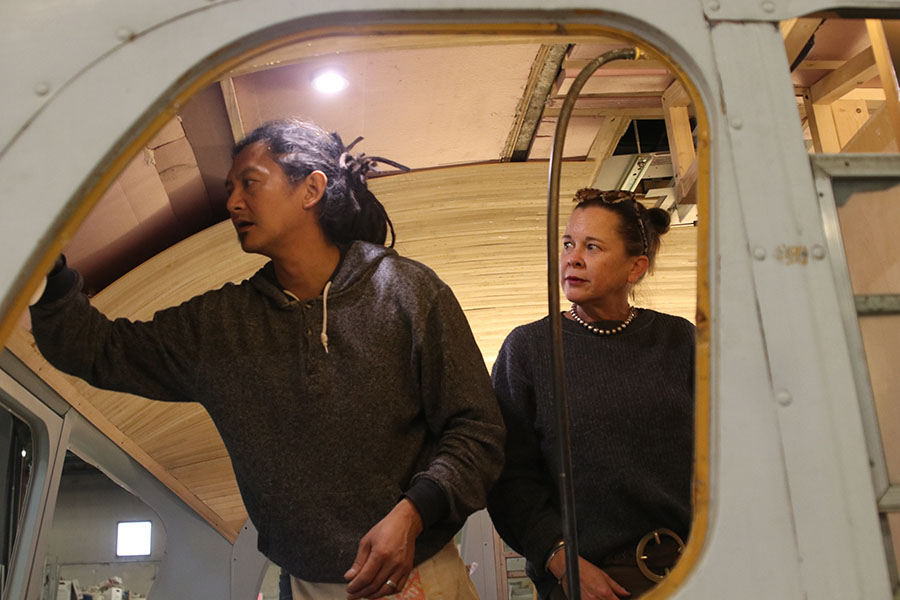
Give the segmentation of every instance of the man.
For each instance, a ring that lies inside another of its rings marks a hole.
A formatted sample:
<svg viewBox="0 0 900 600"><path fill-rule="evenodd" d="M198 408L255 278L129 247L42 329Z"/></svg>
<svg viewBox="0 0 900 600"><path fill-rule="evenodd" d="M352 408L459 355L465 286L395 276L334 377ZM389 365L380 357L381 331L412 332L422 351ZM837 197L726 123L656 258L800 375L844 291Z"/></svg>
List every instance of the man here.
<svg viewBox="0 0 900 600"><path fill-rule="evenodd" d="M227 445L247 511L259 531L259 550L290 573L294 598L376 598L404 591L404 597L424 597L439 589L449 597L470 598L476 595L451 540L468 515L484 505L486 492L502 468L503 426L485 367L463 313L449 288L428 269L383 247L390 221L382 205L367 188L366 176L380 159L352 155L337 136L308 123L279 120L262 126L237 145L227 183L229 197L227 206L243 249L268 256L272 260L249 280L200 295L179 306L158 312L150 322L109 321L80 293L81 277L60 260L49 276L45 293L32 310L33 335L50 363L97 386L166 401L197 401L207 409Z"/></svg>

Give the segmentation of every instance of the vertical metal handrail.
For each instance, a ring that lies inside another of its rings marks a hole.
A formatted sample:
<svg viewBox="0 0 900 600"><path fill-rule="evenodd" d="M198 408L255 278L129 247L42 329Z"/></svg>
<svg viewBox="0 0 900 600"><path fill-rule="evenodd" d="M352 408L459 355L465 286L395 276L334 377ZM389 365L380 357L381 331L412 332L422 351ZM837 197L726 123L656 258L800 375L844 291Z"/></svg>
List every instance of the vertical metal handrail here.
<svg viewBox="0 0 900 600"><path fill-rule="evenodd" d="M548 192L548 216L547 221L548 305L551 331L553 400L556 406L559 467L559 484L567 569L568 597L573 600L580 600L578 550L569 429L568 406L565 390L564 367L562 341L562 319L559 307L559 195L561 164L567 128L576 99L587 80L599 68L612 60L633 60L639 57L639 51L633 47L609 51L594 59L583 68L576 78L566 96L559 114L551 150Z"/></svg>

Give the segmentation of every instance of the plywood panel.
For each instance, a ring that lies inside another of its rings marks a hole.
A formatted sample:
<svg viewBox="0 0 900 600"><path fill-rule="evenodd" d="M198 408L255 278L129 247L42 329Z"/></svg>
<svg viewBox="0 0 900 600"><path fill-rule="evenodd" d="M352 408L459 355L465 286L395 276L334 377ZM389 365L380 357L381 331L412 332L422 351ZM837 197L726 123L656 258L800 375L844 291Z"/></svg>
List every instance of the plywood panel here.
<svg viewBox="0 0 900 600"><path fill-rule="evenodd" d="M662 74L650 74L632 75L622 78L613 76L597 77L591 77L585 84L581 91L581 95L592 95L621 96L636 95L659 96L674 80L674 76L666 72ZM574 77L563 81L557 93L560 97L566 95L574 81Z"/></svg>
<svg viewBox="0 0 900 600"><path fill-rule="evenodd" d="M454 163L478 162L498 159L502 152L539 44L518 44L507 46L409 49L363 54L341 54L233 78L236 95L246 131L250 131L266 120L294 116L314 121L326 129L338 131L347 143L359 135L366 137L357 150L390 158L413 168L448 165L448 147ZM315 70L330 66L341 67L345 72L351 85L339 95L326 96L312 90L310 83Z"/></svg>
<svg viewBox="0 0 900 600"><path fill-rule="evenodd" d="M854 294L900 294L900 241L896 234L896 224L900 219L900 186L888 190L857 193L838 210L841 232ZM894 485L900 483L900 379L896 375L898 360L897 341L900 336L900 315L861 317L859 321L881 434L889 478Z"/></svg>

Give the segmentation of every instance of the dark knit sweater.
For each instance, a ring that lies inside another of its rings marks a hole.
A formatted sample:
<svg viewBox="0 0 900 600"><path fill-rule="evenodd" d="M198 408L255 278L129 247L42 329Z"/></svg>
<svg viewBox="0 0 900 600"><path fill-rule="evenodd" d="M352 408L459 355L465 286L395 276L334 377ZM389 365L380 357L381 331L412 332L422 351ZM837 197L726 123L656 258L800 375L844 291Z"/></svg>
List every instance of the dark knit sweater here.
<svg viewBox="0 0 900 600"><path fill-rule="evenodd" d="M266 556L296 576L309 581L341 583L355 556L360 538L407 494L421 512L426 528L416 542L416 564L443 548L471 512L484 506L486 492L502 467L503 428L500 414L482 358L463 313L449 288L429 269L384 247L358 242L349 247L327 296L327 354L322 341L323 297L301 303L283 293L269 264L248 280L197 296L181 305L157 312L151 322L110 321L90 305L77 278L62 297L32 306L33 333L43 355L58 368L98 386L164 401L196 401L207 409L227 446L246 508L259 532L259 548ZM436 489L444 504L441 514L429 516L419 503Z"/></svg>
<svg viewBox="0 0 900 600"><path fill-rule="evenodd" d="M686 539L690 527L694 392L694 326L684 319L642 308L628 328L613 336L597 336L573 321L563 318L563 341L580 555L595 564L619 548L635 543L654 528L668 527ZM507 427L506 466L487 503L499 534L529 561L529 571L542 593L547 593L549 577L543 566L550 550L563 537L557 488L556 414L550 398L552 392L549 318L513 329L501 349L491 374ZM618 323L600 323L604 328Z"/></svg>

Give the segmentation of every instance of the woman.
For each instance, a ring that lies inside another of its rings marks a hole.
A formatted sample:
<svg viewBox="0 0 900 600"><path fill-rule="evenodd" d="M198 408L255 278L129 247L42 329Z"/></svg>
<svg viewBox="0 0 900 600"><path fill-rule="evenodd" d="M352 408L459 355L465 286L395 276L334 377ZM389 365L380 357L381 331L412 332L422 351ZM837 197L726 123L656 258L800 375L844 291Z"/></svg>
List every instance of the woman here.
<svg viewBox="0 0 900 600"><path fill-rule="evenodd" d="M582 599L637 597L673 566L690 526L693 434L694 326L685 319L630 305L633 288L653 265L663 235L669 228L669 215L661 209L645 209L630 192L582 189L562 240L559 281L571 306L562 321L566 384L569 406ZM562 597L566 567L557 483L556 414L551 400L550 317L512 330L501 349L491 374L507 427L506 466L487 503L500 536L527 558L527 570L543 599Z"/></svg>
<svg viewBox="0 0 900 600"><path fill-rule="evenodd" d="M290 573L293 598L338 599L374 598L401 593L404 598L474 598L476 594L451 539L470 513L484 505L486 492L502 466L502 424L484 364L463 313L449 288L429 269L384 247L390 223L384 208L367 188L366 177L382 159L352 154L338 136L297 120L264 124L236 146L227 180L229 212L243 250L267 256L272 260L248 280L211 291L155 314L150 322L111 321L94 309L82 293L80 276L60 261L49 277L45 293L32 310L33 333L42 353L58 368L98 386L165 401L196 401L207 409L227 446L247 512L259 531L259 550Z"/></svg>

